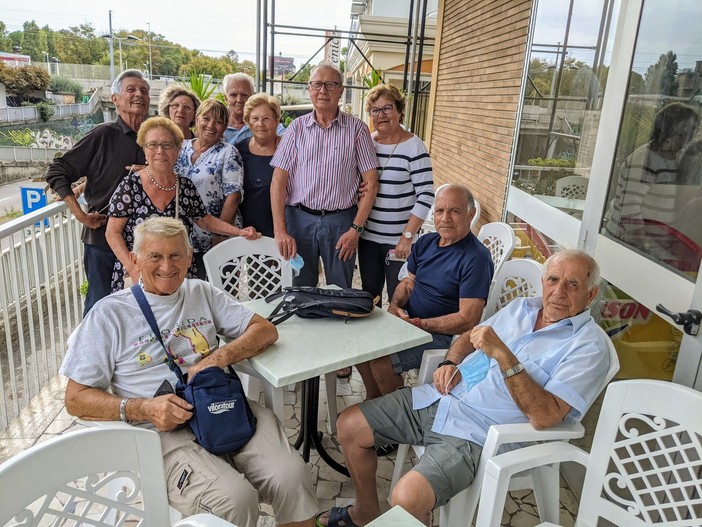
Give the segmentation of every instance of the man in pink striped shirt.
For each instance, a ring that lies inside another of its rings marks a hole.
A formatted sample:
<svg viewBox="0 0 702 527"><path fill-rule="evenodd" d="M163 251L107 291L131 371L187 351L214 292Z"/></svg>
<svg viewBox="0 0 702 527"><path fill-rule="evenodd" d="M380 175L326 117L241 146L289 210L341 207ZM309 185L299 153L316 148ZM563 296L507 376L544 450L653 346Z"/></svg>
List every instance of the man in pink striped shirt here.
<svg viewBox="0 0 702 527"><path fill-rule="evenodd" d="M308 88L314 108L313 112L298 118L291 123L281 141L271 162L274 169L271 187L271 199L275 238L284 258L289 259L299 253L305 264L300 274L294 281L295 285L317 286L318 260L322 258L327 283L345 287L351 286L358 241L374 201L378 186L377 159L367 125L360 120L340 111L338 104L344 89L340 70L329 64L322 64L312 71ZM358 203L358 189L362 180L368 183L367 195Z"/></svg>

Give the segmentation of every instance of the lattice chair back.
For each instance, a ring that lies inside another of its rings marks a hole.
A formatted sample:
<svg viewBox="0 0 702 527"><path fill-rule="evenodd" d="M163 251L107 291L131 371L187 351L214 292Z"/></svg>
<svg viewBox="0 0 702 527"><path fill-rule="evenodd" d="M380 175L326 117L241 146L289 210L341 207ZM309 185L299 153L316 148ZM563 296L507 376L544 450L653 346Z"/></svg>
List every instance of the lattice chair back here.
<svg viewBox="0 0 702 527"><path fill-rule="evenodd" d="M515 298L540 296L542 292L542 281L543 265L531 259L513 259L505 262L495 276L483 314L483 320L488 318L504 307Z"/></svg>
<svg viewBox="0 0 702 527"><path fill-rule="evenodd" d="M204 262L209 281L215 286L227 292L240 301L245 301L263 298L292 284L292 269L289 262L283 259L279 252L278 246L274 239L265 237L255 240L248 240L236 236L216 245L204 255Z"/></svg>
<svg viewBox="0 0 702 527"><path fill-rule="evenodd" d="M570 199L585 199L586 197L589 179L582 176L574 175L576 176L568 176L561 178L556 181L556 188L555 195L558 196Z"/></svg>
<svg viewBox="0 0 702 527"><path fill-rule="evenodd" d="M598 517L622 526L653 525L683 527L699 527L702 523L702 393L686 387L668 382L651 380L633 380L613 383L608 388L597 425L588 461L578 519L586 525L598 525Z"/></svg>
<svg viewBox="0 0 702 527"><path fill-rule="evenodd" d="M170 525L163 457L159 436L156 432L135 427L113 426L106 425L67 433L34 446L11 458L0 466L0 525L86 525L99 526L132 525L144 527ZM184 520L177 525L232 525L210 515L196 515L199 524ZM122 483L122 491L111 497L107 491L108 484L118 477Z"/></svg>
<svg viewBox="0 0 702 527"><path fill-rule="evenodd" d="M478 239L489 249L493 263L495 276L498 272L502 264L510 258L516 244L516 236L511 226L502 222L494 222L483 225L478 234Z"/></svg>

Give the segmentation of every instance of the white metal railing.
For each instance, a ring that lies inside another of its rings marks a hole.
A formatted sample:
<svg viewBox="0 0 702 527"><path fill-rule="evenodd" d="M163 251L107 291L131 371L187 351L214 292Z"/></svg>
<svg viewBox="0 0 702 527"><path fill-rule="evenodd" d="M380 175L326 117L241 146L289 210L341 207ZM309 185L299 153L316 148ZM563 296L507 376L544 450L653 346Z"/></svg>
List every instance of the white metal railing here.
<svg viewBox="0 0 702 527"><path fill-rule="evenodd" d="M87 115L91 114L96 106L100 101L100 90L95 90L87 103L79 103L52 105L54 112L53 117L65 117L75 115ZM0 108L0 121L9 122L17 122L35 120L40 119L37 106L21 106L19 107L8 107Z"/></svg>
<svg viewBox="0 0 702 527"><path fill-rule="evenodd" d="M41 161L52 160L57 153L66 151L62 150L49 148L25 147L0 146L0 161L16 162L23 161Z"/></svg>
<svg viewBox="0 0 702 527"><path fill-rule="evenodd" d="M61 201L1 225L0 226L0 430L4 428L56 374L63 358L67 338L81 320L83 303L78 290L84 278L82 260L81 225Z"/></svg>

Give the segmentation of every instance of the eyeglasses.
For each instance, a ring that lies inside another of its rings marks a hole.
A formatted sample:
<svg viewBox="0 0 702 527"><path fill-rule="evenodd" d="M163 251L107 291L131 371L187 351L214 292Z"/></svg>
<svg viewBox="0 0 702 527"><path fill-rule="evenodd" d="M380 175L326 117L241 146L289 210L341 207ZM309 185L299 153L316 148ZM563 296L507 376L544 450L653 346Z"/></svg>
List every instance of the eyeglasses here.
<svg viewBox="0 0 702 527"><path fill-rule="evenodd" d="M373 107L369 109L369 112L371 116L375 117L379 116L381 112L386 115L387 115L391 114L394 108L394 105L390 104L384 106L379 108L377 107Z"/></svg>
<svg viewBox="0 0 702 527"><path fill-rule="evenodd" d="M194 111L194 107L184 104L173 103L169 105L169 109L173 111L178 111L176 110L181 109L185 112L189 112Z"/></svg>
<svg viewBox="0 0 702 527"><path fill-rule="evenodd" d="M320 91L323 87L329 92L334 91L342 85L340 83L332 81L323 82L319 81L313 81L308 84L310 88L314 91Z"/></svg>
<svg viewBox="0 0 702 527"><path fill-rule="evenodd" d="M173 142L149 142L144 145L146 149L153 150L157 150L160 148L165 151L175 149L177 145Z"/></svg>

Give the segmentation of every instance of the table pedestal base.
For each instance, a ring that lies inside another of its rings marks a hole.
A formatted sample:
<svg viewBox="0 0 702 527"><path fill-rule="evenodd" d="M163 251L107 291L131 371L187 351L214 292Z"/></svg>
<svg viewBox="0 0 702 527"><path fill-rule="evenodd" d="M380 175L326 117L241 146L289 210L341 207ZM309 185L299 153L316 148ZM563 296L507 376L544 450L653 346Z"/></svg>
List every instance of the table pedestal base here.
<svg viewBox="0 0 702 527"><path fill-rule="evenodd" d="M295 450L302 448L302 456L305 462L309 462L310 453L310 449L314 448L325 462L332 468L345 476L349 476L349 471L335 460L327 453L322 444L322 433L317 429L318 418L319 396L319 376L303 381L302 390L301 419L301 429L294 445Z"/></svg>

